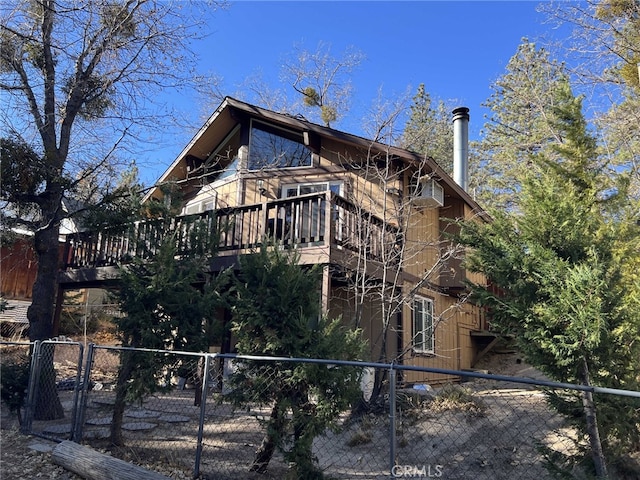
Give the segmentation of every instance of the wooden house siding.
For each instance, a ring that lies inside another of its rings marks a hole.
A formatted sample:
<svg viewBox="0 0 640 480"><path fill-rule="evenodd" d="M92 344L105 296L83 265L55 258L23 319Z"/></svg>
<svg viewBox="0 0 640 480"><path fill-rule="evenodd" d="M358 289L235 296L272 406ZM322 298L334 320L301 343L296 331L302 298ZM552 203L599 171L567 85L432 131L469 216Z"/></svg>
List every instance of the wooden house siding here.
<svg viewBox="0 0 640 480"><path fill-rule="evenodd" d="M434 312L437 317L441 316L437 323L435 330L435 346L433 354L416 353L412 348L407 350L403 363L416 366L451 370L470 369L477 354L477 346L473 343L471 332L477 330L481 315L478 308L470 304L456 305L456 298L440 295L433 291L421 290L421 296L434 299ZM406 371L405 376L405 383L441 383L457 380L452 375ZM411 305L406 305L403 315L405 319L403 333L403 345L412 345L412 314Z"/></svg>
<svg viewBox="0 0 640 480"><path fill-rule="evenodd" d="M374 361L380 361L383 338L386 332L386 344L387 358L396 358L400 355L399 340L402 336L399 330L402 326L394 315L392 328L385 329L382 323L381 304L380 298L375 295L369 295L365 301L359 304L361 311L359 317L356 308L353 289L343 285L332 285L329 308L327 312L331 319L340 317L345 325L351 328L360 328L368 344L367 351L367 360Z"/></svg>
<svg viewBox="0 0 640 480"><path fill-rule="evenodd" d="M14 242L8 245L2 245L0 252L0 264L1 292L2 296L8 299L12 299L23 300L32 298L32 288L37 272L37 260L32 245L32 240L29 238L17 238Z"/></svg>

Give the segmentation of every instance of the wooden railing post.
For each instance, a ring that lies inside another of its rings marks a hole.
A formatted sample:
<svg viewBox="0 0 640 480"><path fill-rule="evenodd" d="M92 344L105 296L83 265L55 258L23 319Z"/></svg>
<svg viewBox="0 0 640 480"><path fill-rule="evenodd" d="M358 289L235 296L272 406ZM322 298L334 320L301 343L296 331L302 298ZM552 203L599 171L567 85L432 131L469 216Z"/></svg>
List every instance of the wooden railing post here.
<svg viewBox="0 0 640 480"><path fill-rule="evenodd" d="M261 206L262 212L262 223L260 227L260 240L265 239L268 234L269 210L267 202L263 202ZM277 213L274 217L274 227L277 222ZM277 208L276 211L277 212Z"/></svg>
<svg viewBox="0 0 640 480"><path fill-rule="evenodd" d="M338 225L333 214L334 210L337 206L334 203L334 192L328 191L325 195L324 227L323 236L324 241L329 246L334 244L338 235L336 229Z"/></svg>

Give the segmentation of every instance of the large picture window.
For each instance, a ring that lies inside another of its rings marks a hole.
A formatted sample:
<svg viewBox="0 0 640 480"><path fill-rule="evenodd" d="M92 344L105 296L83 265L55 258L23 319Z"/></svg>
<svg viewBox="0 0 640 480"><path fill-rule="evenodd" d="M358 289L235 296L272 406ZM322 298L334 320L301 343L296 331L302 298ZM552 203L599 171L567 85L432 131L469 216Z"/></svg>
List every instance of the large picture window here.
<svg viewBox="0 0 640 480"><path fill-rule="evenodd" d="M422 353L427 353L431 354L435 353L435 341L433 303L431 299L420 297L416 297L413 302L413 347L415 352Z"/></svg>
<svg viewBox="0 0 640 480"><path fill-rule="evenodd" d="M311 166L312 162L311 152L303 143L302 135L290 131L273 128L257 122L252 123L250 140L248 170L257 170L277 168L290 168Z"/></svg>

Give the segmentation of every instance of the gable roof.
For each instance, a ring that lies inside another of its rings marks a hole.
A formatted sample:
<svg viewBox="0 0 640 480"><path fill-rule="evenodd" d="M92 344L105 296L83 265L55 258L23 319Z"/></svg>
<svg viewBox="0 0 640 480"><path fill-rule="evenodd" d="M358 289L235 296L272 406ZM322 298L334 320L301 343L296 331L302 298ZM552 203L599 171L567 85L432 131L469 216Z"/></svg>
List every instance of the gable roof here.
<svg viewBox="0 0 640 480"><path fill-rule="evenodd" d="M189 154L199 158L206 158L225 137L242 116L261 120L276 125L298 131L312 133L321 137L335 140L344 144L356 147L370 149L376 152L383 152L408 162L417 164L425 162L435 176L443 185L447 191L462 199L475 210L482 212L484 211L463 188L458 185L442 167L431 157L425 157L410 151L309 122L305 119L287 114L279 113L240 101L231 97L225 97L222 102L158 180L155 186L147 193L145 200L153 196L158 192L158 185L173 180L186 178L186 159Z"/></svg>

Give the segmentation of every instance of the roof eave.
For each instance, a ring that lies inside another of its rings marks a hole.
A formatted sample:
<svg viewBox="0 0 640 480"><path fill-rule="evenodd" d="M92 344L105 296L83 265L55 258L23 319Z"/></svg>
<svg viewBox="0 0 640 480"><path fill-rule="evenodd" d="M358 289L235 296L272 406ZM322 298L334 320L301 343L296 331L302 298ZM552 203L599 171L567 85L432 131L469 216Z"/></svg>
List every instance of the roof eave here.
<svg viewBox="0 0 640 480"><path fill-rule="evenodd" d="M166 170L144 196L143 202L145 202L151 198L158 190L160 185L167 181L173 172L179 165L182 160L190 150L214 122L224 109L227 108L229 97L226 97L222 102L210 116L198 131Z"/></svg>

